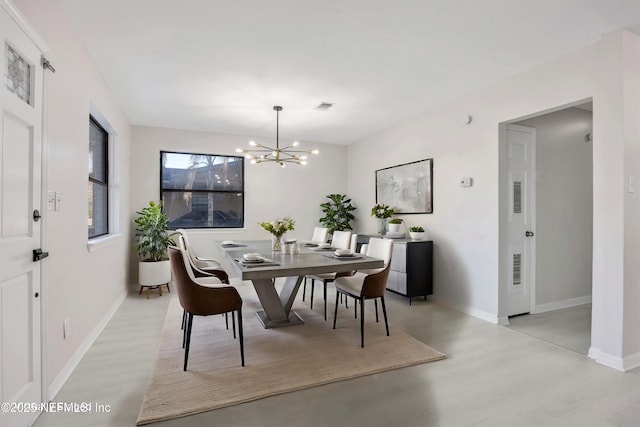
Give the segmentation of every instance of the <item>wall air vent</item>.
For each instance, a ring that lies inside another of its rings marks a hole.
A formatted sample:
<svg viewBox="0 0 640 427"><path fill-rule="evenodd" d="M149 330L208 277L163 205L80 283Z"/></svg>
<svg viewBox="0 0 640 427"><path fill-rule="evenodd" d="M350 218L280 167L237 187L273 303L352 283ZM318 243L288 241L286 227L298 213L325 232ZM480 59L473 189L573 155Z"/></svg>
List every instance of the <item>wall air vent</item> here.
<svg viewBox="0 0 640 427"><path fill-rule="evenodd" d="M335 105L334 103L322 102L322 103L318 105L315 109L321 111L326 111L333 107Z"/></svg>
<svg viewBox="0 0 640 427"><path fill-rule="evenodd" d="M521 278L522 271L522 254L513 254L513 266L512 285L517 286L522 284L522 276Z"/></svg>

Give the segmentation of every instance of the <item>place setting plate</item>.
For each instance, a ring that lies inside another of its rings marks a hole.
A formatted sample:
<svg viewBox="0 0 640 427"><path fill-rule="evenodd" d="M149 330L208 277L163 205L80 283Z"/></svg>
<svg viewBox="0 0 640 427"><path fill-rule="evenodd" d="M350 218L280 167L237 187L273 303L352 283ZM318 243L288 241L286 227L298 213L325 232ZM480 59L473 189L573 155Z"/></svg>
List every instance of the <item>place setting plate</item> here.
<svg viewBox="0 0 640 427"><path fill-rule="evenodd" d="M319 246L318 245L317 243L309 242L301 242L299 245L302 247L314 248Z"/></svg>
<svg viewBox="0 0 640 427"><path fill-rule="evenodd" d="M242 247L246 247L246 245L238 242L230 241L224 241L219 245L223 248L229 248Z"/></svg>
<svg viewBox="0 0 640 427"><path fill-rule="evenodd" d="M364 256L362 254L350 252L351 251L345 252L340 252L339 250L330 254L324 255L331 258L344 260L351 259L356 259L361 258Z"/></svg>
<svg viewBox="0 0 640 427"><path fill-rule="evenodd" d="M267 258L256 253L250 254L245 254L241 257L234 260L239 263L239 264L246 267L274 265L279 265L279 264L270 259Z"/></svg>

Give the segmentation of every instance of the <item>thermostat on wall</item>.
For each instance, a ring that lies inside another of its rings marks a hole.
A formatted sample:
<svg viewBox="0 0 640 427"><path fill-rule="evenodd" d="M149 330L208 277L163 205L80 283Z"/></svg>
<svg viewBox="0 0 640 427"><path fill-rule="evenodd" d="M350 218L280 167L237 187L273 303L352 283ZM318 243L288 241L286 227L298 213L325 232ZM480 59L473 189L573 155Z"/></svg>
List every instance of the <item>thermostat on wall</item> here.
<svg viewBox="0 0 640 427"><path fill-rule="evenodd" d="M473 182L472 178L462 178L460 181L460 186L464 188L471 187Z"/></svg>

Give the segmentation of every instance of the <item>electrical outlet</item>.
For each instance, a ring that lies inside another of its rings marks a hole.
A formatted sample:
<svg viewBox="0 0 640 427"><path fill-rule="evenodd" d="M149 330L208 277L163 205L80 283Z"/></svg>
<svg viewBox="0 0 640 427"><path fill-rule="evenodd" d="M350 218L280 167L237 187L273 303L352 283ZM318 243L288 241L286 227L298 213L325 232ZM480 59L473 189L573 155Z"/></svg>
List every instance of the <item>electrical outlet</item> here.
<svg viewBox="0 0 640 427"><path fill-rule="evenodd" d="M70 323L68 318L65 318L63 322L63 338L65 339L69 337L70 335Z"/></svg>

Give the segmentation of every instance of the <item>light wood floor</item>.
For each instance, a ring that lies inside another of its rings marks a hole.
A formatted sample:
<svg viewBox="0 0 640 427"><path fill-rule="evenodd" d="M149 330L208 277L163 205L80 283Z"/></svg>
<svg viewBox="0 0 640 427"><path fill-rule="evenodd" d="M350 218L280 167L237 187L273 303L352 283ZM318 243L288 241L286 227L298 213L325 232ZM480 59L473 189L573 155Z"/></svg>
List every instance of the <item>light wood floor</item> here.
<svg viewBox="0 0 640 427"><path fill-rule="evenodd" d="M418 299L410 307L404 298L389 293L387 297L390 321L418 339L447 354L446 360L383 373L278 396L206 413L155 424L159 427L190 426L393 426L397 427L418 426L640 426L640 368L628 373L621 373L598 364L581 354L501 326L493 325L431 302ZM36 427L113 426L133 426L146 388L168 302L176 294L154 295L149 301L133 292L125 301L54 400L58 402L90 402L111 406L111 412L83 414L53 413L43 414L36 423ZM316 295L318 311L323 307ZM309 304L297 300L295 304Z"/></svg>
<svg viewBox="0 0 640 427"><path fill-rule="evenodd" d="M529 314L510 318L510 328L525 334L582 354L587 355L590 347L591 339L591 326L592 304L586 304L578 306L551 311L538 314Z"/></svg>

